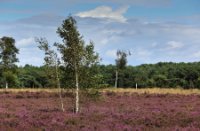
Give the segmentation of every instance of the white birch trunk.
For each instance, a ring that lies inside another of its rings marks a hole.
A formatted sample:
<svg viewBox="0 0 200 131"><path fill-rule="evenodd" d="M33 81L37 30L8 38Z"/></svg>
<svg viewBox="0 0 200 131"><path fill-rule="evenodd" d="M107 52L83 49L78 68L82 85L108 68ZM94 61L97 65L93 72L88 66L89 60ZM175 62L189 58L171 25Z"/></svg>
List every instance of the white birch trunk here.
<svg viewBox="0 0 200 131"><path fill-rule="evenodd" d="M137 86L138 86L136 82L136 89L137 91Z"/></svg>
<svg viewBox="0 0 200 131"><path fill-rule="evenodd" d="M115 88L117 88L118 82L118 71L116 69L116 73L115 84Z"/></svg>
<svg viewBox="0 0 200 131"><path fill-rule="evenodd" d="M64 112L65 111L62 97L62 91L60 85L60 80L58 74L58 70L57 61L55 67L56 65L56 73L57 85L59 89L59 94L61 105L62 111Z"/></svg>
<svg viewBox="0 0 200 131"><path fill-rule="evenodd" d="M75 63L75 76L76 90L76 113L80 112L79 111L79 82L78 75L77 66Z"/></svg>

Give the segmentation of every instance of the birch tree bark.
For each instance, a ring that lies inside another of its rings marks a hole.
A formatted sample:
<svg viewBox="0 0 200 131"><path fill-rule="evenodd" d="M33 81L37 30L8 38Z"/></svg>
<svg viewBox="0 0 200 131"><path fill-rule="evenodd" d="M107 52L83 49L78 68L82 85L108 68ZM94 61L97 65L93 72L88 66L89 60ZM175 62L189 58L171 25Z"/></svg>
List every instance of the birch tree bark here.
<svg viewBox="0 0 200 131"><path fill-rule="evenodd" d="M57 79L57 85L59 90L59 97L60 97L61 106L62 110L64 113L65 109L64 109L63 98L62 98L62 90L60 85L59 73L58 73L58 65L56 60L56 64L55 67L56 67L56 79ZM57 59L56 59L57 60Z"/></svg>
<svg viewBox="0 0 200 131"><path fill-rule="evenodd" d="M117 88L118 82L118 71L116 69L116 73L115 84L115 88Z"/></svg>
<svg viewBox="0 0 200 131"><path fill-rule="evenodd" d="M80 112L79 111L79 82L78 73L77 66L75 63L75 76L76 90L76 106L75 104L76 108L76 113Z"/></svg>

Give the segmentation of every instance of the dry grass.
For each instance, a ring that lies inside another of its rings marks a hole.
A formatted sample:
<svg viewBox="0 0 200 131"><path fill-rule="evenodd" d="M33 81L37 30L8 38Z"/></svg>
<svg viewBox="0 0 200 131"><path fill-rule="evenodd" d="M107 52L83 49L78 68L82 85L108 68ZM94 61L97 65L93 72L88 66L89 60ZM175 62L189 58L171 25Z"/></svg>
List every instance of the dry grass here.
<svg viewBox="0 0 200 131"><path fill-rule="evenodd" d="M168 88L153 88L137 89L138 90L131 88L126 88L128 89L120 88L110 88L106 89L103 89L103 92L111 91L112 92L129 92L134 93L138 93L142 94L140 93L156 94L181 94L185 95L196 94L200 94L200 90L198 89L186 89L188 90L179 88L176 89Z"/></svg>
<svg viewBox="0 0 200 131"><path fill-rule="evenodd" d="M48 93L58 92L59 90L55 88L51 89L45 88L46 89L42 88L21 88L15 89L12 88L8 89L0 89L0 92L6 92L4 91L8 92L12 92L16 93L21 92L50 92Z"/></svg>
<svg viewBox="0 0 200 131"><path fill-rule="evenodd" d="M124 93L122 92L136 93L143 94L141 93L154 94L181 94L185 95L196 94L200 94L200 90L198 89L183 89L179 88L175 89L169 88L153 88L137 89L137 90L133 88L108 88L100 90L102 92L115 92ZM0 92L6 92L4 91L11 92L16 92L14 93L21 92L50 92L48 93L58 92L59 90L55 88L51 89L36 88L32 89L34 88L22 88L18 89L0 89ZM64 90L67 91L69 90ZM69 91L71 91L70 89Z"/></svg>

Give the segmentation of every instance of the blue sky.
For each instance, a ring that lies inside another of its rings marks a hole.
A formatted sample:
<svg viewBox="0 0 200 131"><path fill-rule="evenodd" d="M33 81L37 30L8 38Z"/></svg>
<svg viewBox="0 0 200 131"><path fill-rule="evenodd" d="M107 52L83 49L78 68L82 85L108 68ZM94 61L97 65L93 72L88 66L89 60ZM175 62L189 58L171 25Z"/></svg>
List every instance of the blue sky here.
<svg viewBox="0 0 200 131"><path fill-rule="evenodd" d="M102 64L114 64L116 56L116 52L118 49L129 50L133 53L128 59L128 65L138 65L146 63L169 62L189 62L200 61L200 0L118 0L83 0L59 0L55 1L51 0L0 0L0 37L7 36L13 37L16 41L16 45L20 50L20 54L18 55L20 62L18 65L30 64L39 66L43 64L44 53L37 48L37 44L33 41L35 37L46 37L52 45L55 42L61 42L61 40L56 33L57 28L61 25L63 20L70 14L75 17L78 23L78 29L83 36L86 43L92 40L95 44L95 49L100 55Z"/></svg>

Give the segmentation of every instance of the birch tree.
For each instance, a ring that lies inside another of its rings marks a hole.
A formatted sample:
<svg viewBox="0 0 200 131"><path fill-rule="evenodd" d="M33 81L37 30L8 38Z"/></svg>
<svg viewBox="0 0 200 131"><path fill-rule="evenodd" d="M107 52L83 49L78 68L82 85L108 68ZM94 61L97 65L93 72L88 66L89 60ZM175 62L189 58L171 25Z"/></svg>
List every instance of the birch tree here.
<svg viewBox="0 0 200 131"><path fill-rule="evenodd" d="M57 32L62 39L63 41L63 43L59 44L58 42L56 45L62 56L62 59L64 63L64 65L67 69L68 72L73 72L73 77L74 79L73 84L75 87L76 100L75 105L75 109L76 113L78 113L80 109L79 108L79 91L81 68L85 65L92 66L90 65L94 64L98 57L93 50L94 49L93 44L88 44L90 45L86 46L85 45L83 38L80 34L78 30L77 31L76 20L71 16L70 16L65 20L64 20L62 25L57 29Z"/></svg>
<svg viewBox="0 0 200 131"><path fill-rule="evenodd" d="M59 88L59 94L61 103L61 107L63 112L65 111L63 102L62 93L61 87L60 85L59 70L59 63L60 63L56 52L53 50L51 48L48 42L45 38L36 38L35 40L39 45L39 49L44 51L45 53L45 57L44 59L46 68L47 68L48 73L51 72L50 75L52 76L50 77L55 76L53 77L56 81L56 83L58 90ZM55 70L52 70L53 69Z"/></svg>
<svg viewBox="0 0 200 131"><path fill-rule="evenodd" d="M79 111L79 68L83 59L82 57L84 53L84 49L83 47L84 43L77 29L76 25L76 21L73 17L69 16L65 21L64 19L62 26L58 28L57 32L59 35L63 40L63 44L57 44L57 46L62 55L62 58L66 66L74 72L75 85L76 89L76 95L75 110L77 114Z"/></svg>
<svg viewBox="0 0 200 131"><path fill-rule="evenodd" d="M17 53L18 55L19 51L16 47L15 44L15 40L13 38L9 37L4 37L0 38L0 68L1 68L3 72L2 74L5 81L5 84L6 90L9 86L9 82L14 79L14 75L16 66L15 63L18 62Z"/></svg>
<svg viewBox="0 0 200 131"><path fill-rule="evenodd" d="M122 50L118 50L116 54L117 55L117 59L115 60L116 64L116 68L115 77L116 75L115 80L115 87L116 89L118 85L118 81L119 71L124 69L126 67L127 61L127 56L132 54L128 51L128 54L127 52Z"/></svg>
<svg viewBox="0 0 200 131"><path fill-rule="evenodd" d="M80 81L80 85L84 87L85 88L95 88L99 86L99 82L101 79L101 78L99 70L98 65L100 61L99 55L98 53L94 51L94 42L90 41L90 43L85 46L84 49L84 55L85 59L82 64L81 70L79 74L81 77Z"/></svg>

